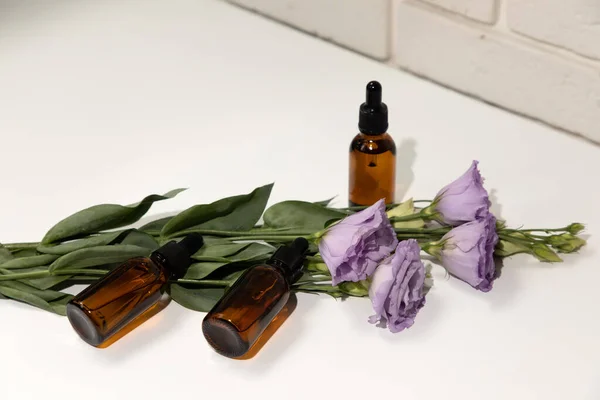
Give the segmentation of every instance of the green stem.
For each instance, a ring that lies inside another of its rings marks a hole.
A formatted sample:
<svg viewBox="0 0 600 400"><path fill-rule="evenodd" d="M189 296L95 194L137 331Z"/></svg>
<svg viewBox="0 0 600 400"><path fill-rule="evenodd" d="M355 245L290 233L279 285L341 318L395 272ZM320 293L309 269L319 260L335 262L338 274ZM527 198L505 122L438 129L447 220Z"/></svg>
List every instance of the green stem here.
<svg viewBox="0 0 600 400"><path fill-rule="evenodd" d="M267 229L263 229L259 231L227 231L203 229L189 229L180 231L169 236L170 238L181 237L191 233L198 233L204 235L208 235L220 237L227 237L233 240L242 240L237 237L252 238L247 240L276 240L280 238L285 240L289 237L308 236L312 234L312 232L287 231L283 231L280 229L275 229L271 230Z"/></svg>
<svg viewBox="0 0 600 400"><path fill-rule="evenodd" d="M39 246L40 242L26 242L22 243L9 243L2 245L7 249L12 251L16 250L31 249L35 249Z"/></svg>
<svg viewBox="0 0 600 400"><path fill-rule="evenodd" d="M389 218L390 222L399 222L412 221L425 218L428 216L423 215L420 213L414 213L416 214L412 214L403 216L397 216Z"/></svg>
<svg viewBox="0 0 600 400"><path fill-rule="evenodd" d="M498 234L499 238L510 242L524 244L529 246L533 243L534 243L539 241L532 238L532 240L528 240L514 237L509 235L506 235L502 233Z"/></svg>
<svg viewBox="0 0 600 400"><path fill-rule="evenodd" d="M179 279L171 282L173 283L184 284L188 284L200 286L213 287L225 287L229 286L230 282L225 280L205 280L183 279Z"/></svg>
<svg viewBox="0 0 600 400"><path fill-rule="evenodd" d="M323 292L327 293L332 292L339 292L338 288L329 284L323 284L307 283L303 284L302 282L297 284L292 288L298 291L315 292Z"/></svg>
<svg viewBox="0 0 600 400"><path fill-rule="evenodd" d="M201 256L197 256L193 257L193 260L199 262L213 262L228 263L232 261L228 259L223 257L219 257Z"/></svg>
<svg viewBox="0 0 600 400"><path fill-rule="evenodd" d="M404 233L397 233L396 236L400 239L432 239L439 238L444 235L431 236L433 235L428 234Z"/></svg>
<svg viewBox="0 0 600 400"><path fill-rule="evenodd" d="M539 229L505 229L502 231L507 232L522 232L520 233L527 232L543 232L547 233L558 232L568 232L568 227L563 227L565 228L559 228Z"/></svg>
<svg viewBox="0 0 600 400"><path fill-rule="evenodd" d="M442 235L447 233L453 228L449 227L440 227L438 228L394 228L395 232L398 233L408 233L425 234L429 234Z"/></svg>
<svg viewBox="0 0 600 400"><path fill-rule="evenodd" d="M229 239L233 241L254 240L272 241L281 242L291 242L298 237L303 237L307 239L310 239L310 234L302 234L298 235L285 236L281 235L275 236L277 235L268 236L270 235L261 236L255 235L257 236L245 236L229 237Z"/></svg>
<svg viewBox="0 0 600 400"><path fill-rule="evenodd" d="M104 275L109 272L107 270L93 269L67 269L51 272L47 270L41 271L25 272L0 275L0 281L22 280L25 279L36 279L43 278L51 276L70 275L76 275L80 274L85 275Z"/></svg>
<svg viewBox="0 0 600 400"><path fill-rule="evenodd" d="M106 274L110 271L107 270L97 269L67 269L63 270L58 270L51 273L49 271L49 276L56 275L99 275L101 276Z"/></svg>
<svg viewBox="0 0 600 400"><path fill-rule="evenodd" d="M352 206L348 207L337 208L333 207L326 207L333 210L342 211L358 211L363 210L371 206ZM388 204L386 205L386 209L388 210L397 206L402 203L394 203L392 204Z"/></svg>
<svg viewBox="0 0 600 400"><path fill-rule="evenodd" d="M321 276L308 276L306 277L302 277L297 283L297 285L301 285L307 283L322 283L331 282L331 277Z"/></svg>
<svg viewBox="0 0 600 400"><path fill-rule="evenodd" d="M12 274L0 275L0 281L20 280L23 279L32 279L43 278L48 276L51 274L47 271L33 271L35 272L14 273Z"/></svg>

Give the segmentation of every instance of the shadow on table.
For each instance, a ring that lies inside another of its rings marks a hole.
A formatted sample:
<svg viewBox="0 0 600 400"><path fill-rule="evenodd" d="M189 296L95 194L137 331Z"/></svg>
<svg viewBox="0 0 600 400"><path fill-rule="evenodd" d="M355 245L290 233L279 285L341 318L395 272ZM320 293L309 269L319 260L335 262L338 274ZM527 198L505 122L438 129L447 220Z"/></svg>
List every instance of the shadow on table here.
<svg viewBox="0 0 600 400"><path fill-rule="evenodd" d="M177 329L178 322L185 313L189 311L181 307L171 307L167 310L164 309L173 302L168 296L164 296L156 305L152 307L137 318L133 322L123 329L97 349L99 356L111 363L121 362L134 358L136 352L142 352L149 347L156 345L157 342L168 337L170 333Z"/></svg>
<svg viewBox="0 0 600 400"><path fill-rule="evenodd" d="M411 138L401 140L396 152L396 164L395 201L400 202L404 200L404 197L408 191L414 180L413 166L416 159L416 141Z"/></svg>
<svg viewBox="0 0 600 400"><path fill-rule="evenodd" d="M261 336L257 342L245 356L235 359L230 359L222 356L214 352L211 357L213 362L228 363L226 366L237 373L253 375L265 375L272 369L278 366L285 358L285 353L302 334L303 324L302 318L298 316L290 318L296 309L298 300L296 294L292 293L288 301L280 313L272 322ZM318 301L318 296L303 296L303 301ZM309 305L308 309L315 309Z"/></svg>
<svg viewBox="0 0 600 400"><path fill-rule="evenodd" d="M498 200L497 191L496 189L492 188L489 192L489 199L491 202L490 210L495 217L499 220L503 220L502 211L502 206Z"/></svg>

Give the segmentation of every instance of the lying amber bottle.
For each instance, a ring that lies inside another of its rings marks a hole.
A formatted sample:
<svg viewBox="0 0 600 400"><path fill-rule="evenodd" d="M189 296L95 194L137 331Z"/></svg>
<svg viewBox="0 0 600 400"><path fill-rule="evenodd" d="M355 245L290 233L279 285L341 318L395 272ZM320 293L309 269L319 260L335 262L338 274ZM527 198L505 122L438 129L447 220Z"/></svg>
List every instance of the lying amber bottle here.
<svg viewBox="0 0 600 400"><path fill-rule="evenodd" d="M366 101L360 106L359 115L359 134L355 136L350 145L349 164L349 206L370 206L384 197L386 205L394 202L395 188L396 156L396 146L391 136L387 133L388 125L388 113L386 104L382 102L382 87L377 81L371 81L366 88Z"/></svg>
<svg viewBox="0 0 600 400"><path fill-rule="evenodd" d="M209 344L220 354L232 358L238 358L243 356L249 351L272 321L281 311L289 299L291 287L302 275L302 270L308 243L305 238L298 238L290 245L281 246L265 264L260 264L249 268L236 282L223 297L204 318L202 326L204 335Z"/></svg>
<svg viewBox="0 0 600 400"><path fill-rule="evenodd" d="M203 237L197 234L192 234L187 236L179 242L171 241L155 251L148 257L139 257L128 260L99 280L85 289L73 298L67 305L66 310L68 319L75 330L84 341L93 346L99 347L120 331L125 329L139 317L156 305L166 295L165 291L169 279L176 279L182 277L191 263L190 257L203 246Z"/></svg>

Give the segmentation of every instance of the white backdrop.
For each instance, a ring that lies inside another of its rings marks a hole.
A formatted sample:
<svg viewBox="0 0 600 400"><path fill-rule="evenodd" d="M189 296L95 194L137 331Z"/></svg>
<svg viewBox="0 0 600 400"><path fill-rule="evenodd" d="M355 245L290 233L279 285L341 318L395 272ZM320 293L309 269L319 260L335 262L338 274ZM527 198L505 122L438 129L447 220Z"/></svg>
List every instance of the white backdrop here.
<svg viewBox="0 0 600 400"><path fill-rule="evenodd" d="M321 200L338 194L337 205L346 203L348 146L357 129L358 110L368 80L380 80L390 112L390 131L398 145L398 194L430 199L439 188L462 173L476 158L495 201L494 211L515 226L563 226L572 221L587 222L591 235L599 228L597 173L600 169L600 149L588 143L480 103L222 3L211 0L124 2L50 2L11 14L0 23L0 125L1 153L0 243L39 240L51 225L77 210L100 203L130 204L151 193L163 193L178 186L190 188L177 198L156 204L148 214L154 216L251 190L266 183L276 182L269 205L285 199ZM366 323L372 310L368 299L337 301L326 296L300 295L297 309L255 358L241 362L220 357L206 344L201 331L202 315L174 304L108 349L94 349L80 340L65 319L12 301L0 301L0 397L10 399L62 398L113 399L219 395L247 398L307 397L434 399L598 399L600 395L599 295L596 289L600 274L597 237L591 236L588 247L559 265L545 265L525 256L509 259L492 292L484 294L446 276L439 267L434 270L435 285L411 329L395 335Z"/></svg>

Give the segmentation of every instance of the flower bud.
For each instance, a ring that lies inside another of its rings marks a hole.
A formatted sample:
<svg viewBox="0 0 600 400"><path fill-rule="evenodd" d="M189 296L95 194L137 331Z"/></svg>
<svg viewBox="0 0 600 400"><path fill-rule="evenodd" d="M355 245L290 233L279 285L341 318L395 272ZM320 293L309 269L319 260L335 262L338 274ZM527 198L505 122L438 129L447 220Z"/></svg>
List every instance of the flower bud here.
<svg viewBox="0 0 600 400"><path fill-rule="evenodd" d="M565 233L560 235L553 235L548 237L548 241L552 247L563 253L571 253L577 251L586 244L586 241L569 233Z"/></svg>
<svg viewBox="0 0 600 400"><path fill-rule="evenodd" d="M347 281L342 283L338 285L338 289L343 293L351 296L358 297L363 297L368 296L368 286L369 286L368 282L362 281L357 282L353 282Z"/></svg>
<svg viewBox="0 0 600 400"><path fill-rule="evenodd" d="M496 246L494 254L500 257L506 257L521 253L530 253L530 248L526 245L519 243L512 242L505 240L500 240Z"/></svg>
<svg viewBox="0 0 600 400"><path fill-rule="evenodd" d="M305 265L306 270L310 272L317 272L325 274L329 274L329 270L327 266L324 262L312 261L307 261Z"/></svg>
<svg viewBox="0 0 600 400"><path fill-rule="evenodd" d="M386 213L388 218L399 217L405 217L416 214L412 198L404 202L391 209ZM394 228L423 228L425 224L423 218L416 218L411 220L403 221L393 221L392 224Z"/></svg>
<svg viewBox="0 0 600 400"><path fill-rule="evenodd" d="M562 262L562 259L552 250L546 245L542 243L534 243L532 246L532 254L541 261L552 262Z"/></svg>
<svg viewBox="0 0 600 400"><path fill-rule="evenodd" d="M571 223L567 228L567 230L570 234L575 235L576 235L585 229L585 227L583 224L579 223Z"/></svg>

